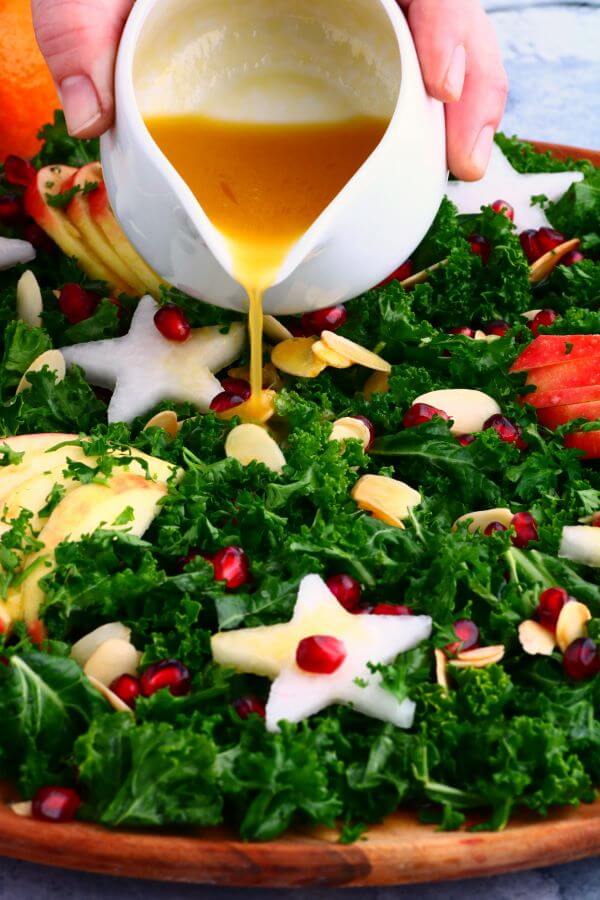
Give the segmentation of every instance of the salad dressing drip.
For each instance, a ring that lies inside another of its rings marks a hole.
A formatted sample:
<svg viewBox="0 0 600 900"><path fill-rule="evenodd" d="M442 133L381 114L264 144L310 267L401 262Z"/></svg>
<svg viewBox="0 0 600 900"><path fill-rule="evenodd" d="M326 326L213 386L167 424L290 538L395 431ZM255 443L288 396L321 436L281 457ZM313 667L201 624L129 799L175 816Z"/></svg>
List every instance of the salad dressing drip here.
<svg viewBox="0 0 600 900"><path fill-rule="evenodd" d="M227 240L233 258L233 272L249 297L250 373L251 397L246 406L247 418L252 418L252 407L258 410L262 389L262 296L273 283L288 252L334 198L378 145L388 125L388 119L365 116L356 116L336 121L279 124L226 121L195 114L147 116L146 124L154 140L191 189L211 221Z"/></svg>

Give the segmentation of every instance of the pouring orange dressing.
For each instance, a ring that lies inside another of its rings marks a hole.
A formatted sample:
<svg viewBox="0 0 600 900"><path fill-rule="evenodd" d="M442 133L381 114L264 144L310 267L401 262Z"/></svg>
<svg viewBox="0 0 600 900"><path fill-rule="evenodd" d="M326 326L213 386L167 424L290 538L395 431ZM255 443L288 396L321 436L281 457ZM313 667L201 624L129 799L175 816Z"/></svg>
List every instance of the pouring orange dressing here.
<svg viewBox="0 0 600 900"><path fill-rule="evenodd" d="M147 116L146 124L154 140L194 193L209 219L228 241L232 254L234 274L249 296L250 371L251 397L244 405L244 419L260 418L262 390L262 296L275 281L279 269L290 249L334 198L378 145L388 125L385 118L358 116L337 121L280 124L225 121L194 114Z"/></svg>

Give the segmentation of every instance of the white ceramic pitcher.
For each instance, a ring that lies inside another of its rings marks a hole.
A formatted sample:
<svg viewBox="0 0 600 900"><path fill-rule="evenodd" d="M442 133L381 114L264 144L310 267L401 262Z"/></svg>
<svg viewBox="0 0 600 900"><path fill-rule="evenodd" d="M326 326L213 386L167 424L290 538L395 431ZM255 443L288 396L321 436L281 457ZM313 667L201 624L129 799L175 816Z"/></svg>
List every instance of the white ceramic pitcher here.
<svg viewBox="0 0 600 900"><path fill-rule="evenodd" d="M414 45L405 19L394 0L137 0L124 30L116 65L116 123L101 141L101 155L108 192L115 213L131 242L165 280L191 295L223 307L247 310L247 296L232 275L231 253L224 238L212 224L189 188L150 137L142 115L193 112L243 121L312 122L365 114L389 117L389 127L376 149L287 255L263 301L265 312L276 314L303 312L351 299L379 282L409 256L429 228L440 203L447 180L443 107L426 94Z"/></svg>

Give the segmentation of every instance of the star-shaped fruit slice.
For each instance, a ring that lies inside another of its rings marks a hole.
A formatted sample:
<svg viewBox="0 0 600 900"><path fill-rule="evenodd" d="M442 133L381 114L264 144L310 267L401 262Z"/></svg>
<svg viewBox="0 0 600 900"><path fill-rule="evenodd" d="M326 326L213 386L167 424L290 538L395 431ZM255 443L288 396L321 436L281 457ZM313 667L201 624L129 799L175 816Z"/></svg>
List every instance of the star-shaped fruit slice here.
<svg viewBox="0 0 600 900"><path fill-rule="evenodd" d="M80 366L89 382L97 386L114 390L108 409L108 422L124 421L128 422L165 400L194 403L202 412L207 412L213 398L222 391L222 386L214 374L227 366L241 354L245 340L245 326L241 323L233 323L225 333L219 325L192 329L188 338L183 342L167 340L155 326L154 317L158 307L152 297L148 295L142 297L134 314L128 334L118 338L83 343L64 348L62 352L67 364Z"/></svg>
<svg viewBox="0 0 600 900"><path fill-rule="evenodd" d="M380 673L372 671L369 665L385 664L394 660L397 655L414 647L431 634L431 619L427 616L408 616L351 614L342 607L320 576L312 574L302 579L292 619L286 623L219 633L211 638L211 647L215 661L243 672L266 676L273 680L266 708L267 730L277 731L280 720L298 722L335 703L347 704L364 714L406 728L412 726L415 704L409 699L399 700L382 686Z"/></svg>
<svg viewBox="0 0 600 900"><path fill-rule="evenodd" d="M514 210L514 222L518 231L550 226L541 206L531 204L531 197L543 195L553 202L558 200L572 184L584 178L582 173L569 171L552 173L524 174L518 173L510 164L498 146L494 145L487 172L481 180L474 182L453 181L447 184L447 195L462 214L472 214L479 213L482 206L490 205L497 200L502 200L510 204Z"/></svg>

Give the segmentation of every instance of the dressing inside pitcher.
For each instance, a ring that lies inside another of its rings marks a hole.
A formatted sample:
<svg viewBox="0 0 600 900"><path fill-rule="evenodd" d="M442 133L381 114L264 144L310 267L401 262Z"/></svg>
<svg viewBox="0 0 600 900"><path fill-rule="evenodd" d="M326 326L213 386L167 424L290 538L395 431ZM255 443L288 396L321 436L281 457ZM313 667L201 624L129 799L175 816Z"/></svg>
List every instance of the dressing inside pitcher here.
<svg viewBox="0 0 600 900"><path fill-rule="evenodd" d="M152 58L140 51L136 81L142 114L151 136L195 196L207 218L227 244L229 270L248 294L251 347L251 400L246 411L251 418L252 404L258 404L262 385L262 296L278 279L284 262L293 249L379 144L389 123L396 96L390 79L388 86L344 32L335 35L306 3L285 2L286 14L261 0L252 0L246 17L228 26L226 10L220 28L211 29L206 20L207 6L200 1L183 5L192 21L174 17L163 39L170 50ZM333 7L348 10L348 3Z"/></svg>

